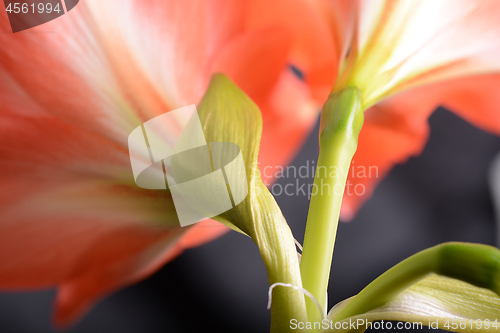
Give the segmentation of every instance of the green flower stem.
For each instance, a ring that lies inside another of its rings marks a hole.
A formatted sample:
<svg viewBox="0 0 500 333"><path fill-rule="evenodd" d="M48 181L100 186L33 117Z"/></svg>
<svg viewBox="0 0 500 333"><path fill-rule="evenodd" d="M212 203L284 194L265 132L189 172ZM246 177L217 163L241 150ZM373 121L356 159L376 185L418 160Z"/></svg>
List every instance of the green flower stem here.
<svg viewBox="0 0 500 333"><path fill-rule="evenodd" d="M356 150L358 137L363 123L363 110L359 89L352 87L347 87L330 95L322 110L320 134L320 151L310 203L301 262L301 272L303 287L314 295L320 304L324 306L326 299L326 295L341 204L348 172L352 158ZM312 300L306 299L308 321L321 322L321 315Z"/></svg>
<svg viewBox="0 0 500 333"><path fill-rule="evenodd" d="M339 312L333 321L340 321L349 317L364 313L388 303L406 289L432 273L464 281L478 287L490 289L500 296L500 251L494 247L480 244L460 243L454 242L452 243L445 243L422 251L404 260L384 273L372 282L357 295Z"/></svg>

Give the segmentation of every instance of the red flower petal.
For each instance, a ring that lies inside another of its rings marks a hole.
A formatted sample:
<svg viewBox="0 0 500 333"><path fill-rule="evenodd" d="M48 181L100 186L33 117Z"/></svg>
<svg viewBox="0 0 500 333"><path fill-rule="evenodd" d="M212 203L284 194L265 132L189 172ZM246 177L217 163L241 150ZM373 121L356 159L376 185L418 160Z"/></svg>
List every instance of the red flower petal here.
<svg viewBox="0 0 500 333"><path fill-rule="evenodd" d="M465 78L446 82L440 85L443 92L442 105L448 108L464 118L466 120L479 127L496 135L500 135L500 74L495 75L489 75Z"/></svg>
<svg viewBox="0 0 500 333"><path fill-rule="evenodd" d="M327 23L322 19L321 14L313 4L307 1L297 1L277 0L273 1L259 0L252 0L250 4L245 26L249 29L256 29L272 25L285 27L290 31L293 42L291 51L292 62L304 71L306 81L312 89L313 97L319 101L324 103L332 87L337 71L338 58L340 51L335 49Z"/></svg>
<svg viewBox="0 0 500 333"><path fill-rule="evenodd" d="M439 106L444 106L478 127L495 134L500 134L500 115L499 111L500 99L499 89L500 75L487 75L485 76L469 77L437 83L408 91L395 96L376 105L365 112L365 122L359 138L358 149L354 157L348 178L351 189L351 195L345 194L342 210L342 218L347 221L353 217L363 202L370 197L376 184L385 176L395 164L404 163L409 157L419 155L422 151L428 137L428 125L427 120L431 113ZM356 195L354 186L358 185L358 193L364 192L363 195Z"/></svg>

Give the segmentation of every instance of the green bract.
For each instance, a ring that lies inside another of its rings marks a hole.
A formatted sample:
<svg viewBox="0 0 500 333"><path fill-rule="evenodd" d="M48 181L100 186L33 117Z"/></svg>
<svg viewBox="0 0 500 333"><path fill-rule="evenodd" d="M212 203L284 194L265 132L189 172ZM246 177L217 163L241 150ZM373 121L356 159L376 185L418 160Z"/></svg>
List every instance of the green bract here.
<svg viewBox="0 0 500 333"><path fill-rule="evenodd" d="M292 234L276 202L262 181L257 162L262 129L262 117L259 109L253 101L247 96L230 80L222 74L216 74L212 79L208 89L198 107L199 114L207 142L229 142L237 144L241 150L245 164L248 193L247 197L234 208L214 218L216 220L251 237L258 246L267 269L270 284L278 282L287 283L301 287L302 283L300 275L298 259ZM288 328L290 319L306 320L306 314L304 297L301 292L290 288L276 287L273 292L272 315L272 331L278 331Z"/></svg>
<svg viewBox="0 0 500 333"><path fill-rule="evenodd" d="M333 325L333 329L326 329L321 332L334 332L338 333L364 331L364 330L341 329L342 323L347 327L347 323L363 320L365 325L367 321L388 320L409 322L414 327L420 323L425 326L459 332L487 332L500 330L500 299L497 294L487 289L477 287L462 281L432 274L414 285L407 289L393 300L385 305L362 314L347 318ZM328 319L333 320L338 314L353 298L350 298L338 304L330 311ZM335 329L336 325L340 329Z"/></svg>
<svg viewBox="0 0 500 333"><path fill-rule="evenodd" d="M351 323L360 320L371 322L377 320L394 320L412 322L420 322L424 325L459 332L476 332L500 329L500 299L499 295L500 251L493 247L480 244L456 243L445 243L417 253L395 266L380 276L354 297L340 303L331 310L328 318L333 321L333 326L323 332L365 331L366 327L354 329L350 324L348 329L342 327L343 322Z"/></svg>

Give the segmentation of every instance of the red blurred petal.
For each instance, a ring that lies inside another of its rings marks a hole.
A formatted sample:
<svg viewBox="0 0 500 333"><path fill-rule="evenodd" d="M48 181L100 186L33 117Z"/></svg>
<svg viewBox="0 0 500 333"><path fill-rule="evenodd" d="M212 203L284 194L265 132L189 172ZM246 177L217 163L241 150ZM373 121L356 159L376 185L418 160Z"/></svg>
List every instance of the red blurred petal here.
<svg viewBox="0 0 500 333"><path fill-rule="evenodd" d="M147 41L152 36L158 38L150 48L167 40L176 40L176 45L170 52L176 52L177 59L141 59L137 45L128 45L116 31L120 25L108 31L99 30L109 22L101 19L98 25L92 27L93 20L104 12L91 12L100 3L85 1L68 15L25 33L0 34L0 96L2 101L0 149L0 180L2 187L0 198L0 264L2 268L0 287L6 290L59 286L56 319L60 324L70 322L102 295L145 278L187 248L199 245L224 233L228 228L204 222L189 228L167 226L176 220L175 212L165 193L137 189L133 183L126 141L129 131L144 120L173 107L170 102L191 104L198 101L209 78L208 65L213 53L237 33L241 33L243 3L233 1L189 6L175 2L140 3L139 13L145 15L132 24L144 24L132 35L136 40ZM176 73L170 87L158 84L148 71L153 69L170 75L172 67ZM182 30L166 25L165 10L170 16L175 15ZM6 15L4 11L0 15L0 29L10 31ZM116 9L126 8L132 3L121 1ZM206 34L206 26L210 24L215 35ZM59 33L34 33L53 29ZM119 13L114 13L105 19L114 19Z"/></svg>
<svg viewBox="0 0 500 333"><path fill-rule="evenodd" d="M500 135L500 114L497 109L500 104L500 75L485 75L451 80L417 88L395 96L376 105L365 112L365 122L359 138L358 149L353 159L348 178L351 189L351 195L345 194L342 209L342 218L347 221L354 216L359 208L371 195L376 185L390 170L395 164L404 163L409 157L419 155L425 145L428 135L428 127L427 120L431 113L439 106L444 106L478 127L494 134ZM365 191L364 195L356 195L354 188L358 184L358 193ZM368 177L371 166L377 168L372 168L372 177Z"/></svg>
<svg viewBox="0 0 500 333"><path fill-rule="evenodd" d="M442 105L456 113L468 121L484 130L488 131L496 135L500 135L500 75L488 75L458 79L440 84L443 91Z"/></svg>
<svg viewBox="0 0 500 333"><path fill-rule="evenodd" d="M294 76L295 75L290 71L282 73L270 99L263 107L263 130L259 155L259 165L263 180L267 185L271 184L277 167L287 165L299 150L318 119L319 113L319 109L311 100L311 93L306 84ZM269 166L271 169L264 169Z"/></svg>
<svg viewBox="0 0 500 333"><path fill-rule="evenodd" d="M348 175L347 186L342 205L341 218L345 221L352 219L361 205L370 197L375 187L394 165L406 162L409 157L420 154L427 140L429 132L427 120L432 111L438 106L436 95L423 88L398 95L376 105L365 111L365 121L359 137L358 148L353 158Z"/></svg>
<svg viewBox="0 0 500 333"><path fill-rule="evenodd" d="M97 300L112 292L135 283L148 277L188 248L199 246L224 234L229 229L219 223L211 220L207 220L182 230L178 228L151 227L137 226L116 228L98 238L96 237L91 251L71 262L78 265L80 271L73 272L73 276L68 279L58 288L54 318L55 323L63 328L86 313ZM109 220L104 223L98 223L98 227L109 224Z"/></svg>
<svg viewBox="0 0 500 333"><path fill-rule="evenodd" d="M328 25L322 18L321 14L313 4L302 0L271 0L252 0L249 7L246 24L247 29L256 29L270 25L277 25L288 28L293 37L292 51L292 62L304 71L306 82L311 86L313 97L322 102L326 99L332 87L337 71L338 61L338 52L333 44Z"/></svg>
<svg viewBox="0 0 500 333"><path fill-rule="evenodd" d="M58 288L54 321L59 325L66 325L80 316L98 299L104 295L145 278L155 271L182 251L176 243L177 238L182 231L177 228L169 232L159 229L139 227L116 229L95 239L90 250L73 262L78 265L77 270Z"/></svg>
<svg viewBox="0 0 500 333"><path fill-rule="evenodd" d="M213 62L212 72L222 72L227 75L259 105L268 99L274 87L281 72L286 68L291 40L289 32L285 29L278 27L271 27L264 29L254 30L235 39L219 52Z"/></svg>

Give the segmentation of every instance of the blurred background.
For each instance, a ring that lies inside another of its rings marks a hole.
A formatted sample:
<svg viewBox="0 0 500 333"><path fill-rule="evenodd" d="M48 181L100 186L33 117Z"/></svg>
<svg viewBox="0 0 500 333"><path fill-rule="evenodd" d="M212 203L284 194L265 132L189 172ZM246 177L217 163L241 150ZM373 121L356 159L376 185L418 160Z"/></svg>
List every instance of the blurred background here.
<svg viewBox="0 0 500 333"><path fill-rule="evenodd" d="M363 207L354 220L339 226L329 290L329 307L344 299L354 295L380 274L403 259L425 248L447 241L465 241L495 245L496 231L494 208L488 181L488 170L496 154L500 152L500 138L481 131L444 109L438 109L430 118L431 133L429 141L422 155L394 168L376 189L374 195ZM114 294L103 300L80 322L66 332L120 333L151 332L269 332L270 314L266 309L268 286L266 272L257 249L250 239L235 232L230 232L216 241L186 252L145 281ZM51 325L50 319L54 290L34 293L0 293L0 333L57 332ZM307 196L287 196L283 194L276 198L296 238L302 243L308 206ZM298 167L316 160L318 152L318 125L293 163ZM278 183L284 185L296 179L281 178ZM314 180L310 178L298 180L308 184Z"/></svg>

